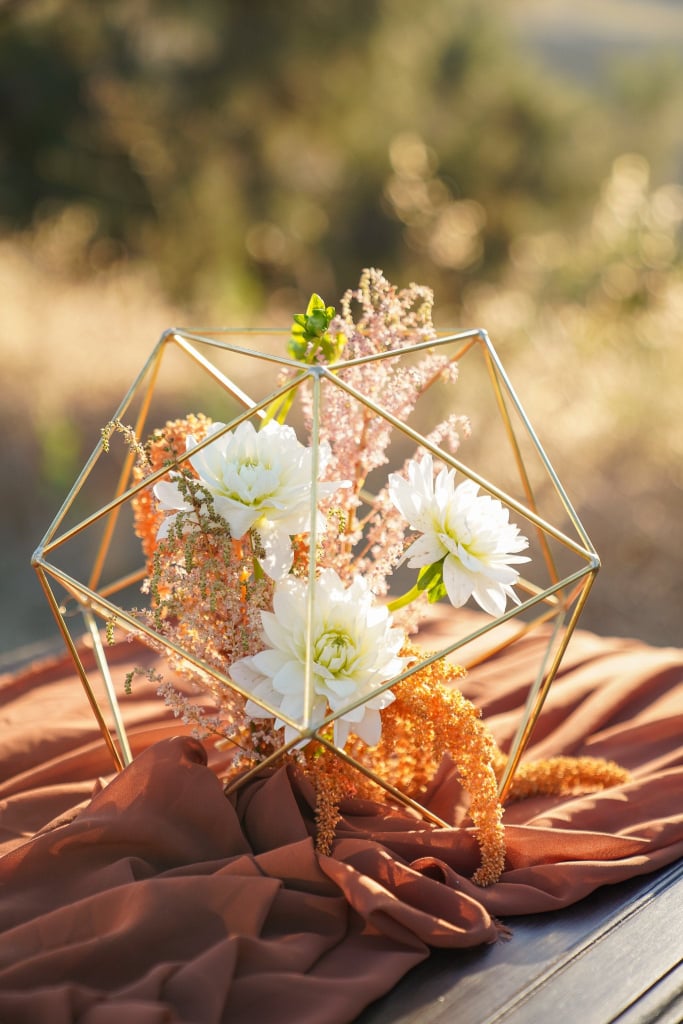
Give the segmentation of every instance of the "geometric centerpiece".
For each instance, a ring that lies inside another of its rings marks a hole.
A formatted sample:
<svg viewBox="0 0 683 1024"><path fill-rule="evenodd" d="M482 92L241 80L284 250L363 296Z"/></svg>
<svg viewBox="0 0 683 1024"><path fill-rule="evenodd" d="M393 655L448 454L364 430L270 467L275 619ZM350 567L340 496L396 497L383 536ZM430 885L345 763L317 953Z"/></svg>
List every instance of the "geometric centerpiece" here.
<svg viewBox="0 0 683 1024"><path fill-rule="evenodd" d="M387 710L400 690L431 668L457 663L475 678L478 665L534 630L543 637L525 705L498 785L501 801L507 793L600 565L598 557L486 334L482 329L440 334L416 314L398 326L367 300L360 326L353 326L347 302L343 317L324 321L317 355L286 331L172 329L163 334L120 404L32 560L117 769L131 761L126 715L126 680L117 679L110 649L132 635L173 665L193 691L210 695L222 718L243 715L237 726L216 726L224 741L258 734L260 746L227 779L228 790L287 757L304 757L315 747L360 773L395 803L400 802L441 826L448 824L364 754L377 743ZM251 472L257 482L265 458L296 461L298 477L283 490L284 510L273 496L266 515L234 513L234 499L209 482L219 453L241 444L240 487ZM486 578L476 569L481 552L448 546L453 539L428 502L469 527L482 516L508 539L507 556L490 559ZM420 645L430 612L439 612L438 650ZM89 634L97 669L86 669L78 643L80 631ZM341 684L338 666L352 644L355 661ZM362 345L374 328L384 316L382 345ZM475 617L461 607L472 596L484 611ZM361 616L365 648L352 633ZM184 424L180 443L166 421ZM225 579L217 578L217 550L225 566ZM188 624L182 610L199 601ZM150 460L149 436L154 440L157 461Z"/></svg>

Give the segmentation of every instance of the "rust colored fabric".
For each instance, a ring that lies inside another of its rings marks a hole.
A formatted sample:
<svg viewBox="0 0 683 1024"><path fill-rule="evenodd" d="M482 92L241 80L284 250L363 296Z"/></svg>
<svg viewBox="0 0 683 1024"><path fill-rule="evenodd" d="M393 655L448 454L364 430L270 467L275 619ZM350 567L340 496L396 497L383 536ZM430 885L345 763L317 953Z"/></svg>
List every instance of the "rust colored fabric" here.
<svg viewBox="0 0 683 1024"><path fill-rule="evenodd" d="M42 662L0 681L0 1020L5 1024L218 1024L222 1022L346 1024L436 947L458 950L497 940L501 919L514 929L514 916L563 908L602 886L652 871L683 856L683 652L577 633L534 733L529 759L557 753L613 758L632 771L630 782L598 794L565 798L533 798L506 808L507 867L499 883L482 891L468 880L478 865L478 848L465 818L459 828L442 830L368 802L347 802L332 857L314 852L311 794L295 776L281 768L226 799L219 781L220 755L206 750L177 726L153 695L140 685L125 710L137 758L116 777L78 682L66 657ZM470 674L462 689L479 704L502 747L512 739L539 645L531 636ZM458 803L452 775L443 771L429 796L436 808ZM124 645L116 673L141 660L141 652Z"/></svg>

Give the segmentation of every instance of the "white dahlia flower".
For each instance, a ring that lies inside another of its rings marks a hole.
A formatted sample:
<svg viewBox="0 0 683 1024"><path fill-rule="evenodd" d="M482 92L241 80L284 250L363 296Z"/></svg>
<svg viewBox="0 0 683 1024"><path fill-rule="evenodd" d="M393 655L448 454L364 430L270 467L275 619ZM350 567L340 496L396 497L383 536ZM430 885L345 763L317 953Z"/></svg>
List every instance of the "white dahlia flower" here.
<svg viewBox="0 0 683 1024"><path fill-rule="evenodd" d="M409 547L403 557L411 568L421 568L442 562L442 576L447 595L454 607L462 607L471 596L489 615L498 616L505 611L507 599L519 604L519 599L512 588L520 575L512 566L530 559L517 553L528 548L528 540L509 519L509 512L500 501L489 496L477 494L478 485L469 479L455 487L455 470L441 470L435 478L432 456L426 453L420 461L410 460L407 479L396 473L389 475L389 491L392 501L414 530L422 534Z"/></svg>
<svg viewBox="0 0 683 1024"><path fill-rule="evenodd" d="M312 450L301 444L292 428L272 421L258 432L250 421L245 421L234 430L225 433L189 459L202 487L211 494L215 510L227 523L234 538L239 539L253 529L265 554L260 560L263 569L273 580L281 579L291 570L293 558L291 535L311 532ZM178 513L192 513L192 507L184 498L175 479L156 483L154 493L160 509L175 513L165 519L159 531L159 538L167 535ZM346 482L318 482L318 497L326 497L342 486L348 486ZM330 457L329 446L320 445L318 472L323 474ZM198 443L191 434L187 439L187 451L193 450ZM320 533L325 527L324 517L319 512L316 527ZM208 435L215 434L225 426L221 423L214 423Z"/></svg>
<svg viewBox="0 0 683 1024"><path fill-rule="evenodd" d="M381 734L381 711L395 699L389 689L373 697L377 688L403 670L406 660L398 656L405 638L402 630L394 628L386 607L375 604L364 580L358 576L347 589L333 569L321 571L314 585L312 630L311 635L313 705L311 709L311 725L319 723L331 712L343 712L334 722L334 742L342 748L351 730L369 745L378 744ZM229 671L235 682L275 711L280 711L294 722L303 724L305 720L305 689L308 581L291 577L276 585L272 612L261 612L267 648L232 665ZM273 714L252 701L247 701L246 712L253 719L272 718ZM297 737L298 731L276 718L276 728L284 725L286 743ZM359 698L368 698L354 710L343 710Z"/></svg>

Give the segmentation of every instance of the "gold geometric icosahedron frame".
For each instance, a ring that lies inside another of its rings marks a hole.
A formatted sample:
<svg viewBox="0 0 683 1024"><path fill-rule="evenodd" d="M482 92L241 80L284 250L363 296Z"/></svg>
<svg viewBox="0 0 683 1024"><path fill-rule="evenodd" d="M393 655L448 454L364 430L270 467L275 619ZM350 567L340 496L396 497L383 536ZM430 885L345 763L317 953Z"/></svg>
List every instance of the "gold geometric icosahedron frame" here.
<svg viewBox="0 0 683 1024"><path fill-rule="evenodd" d="M163 334L111 419L121 420L134 410L136 436L163 424L149 422L164 363L172 352L238 410L224 430L263 413L274 400L306 384L312 394L312 469L310 550L315 552L318 438L326 388L338 387L392 427L398 438L432 454L498 500L531 526L540 581L521 577L515 587L525 596L520 604L468 632L458 625L458 610L448 605L449 641L438 652L320 722L312 721L311 651L309 642L304 703L307 710L301 722L291 721L280 710L256 701L297 731L297 736L239 778L239 785L305 739L314 738L377 783L394 798L443 827L448 824L335 745L324 731L331 723L429 663L459 653L458 662L470 669L540 626L548 640L533 680L500 784L500 799L505 798L600 566L599 559L529 421L486 332L474 330L445 335L400 349L325 365L307 366L278 354L237 345L236 338L260 336L267 348L276 339L289 337L286 331L195 330L173 329ZM102 633L102 624L115 621L118 628L158 644L246 698L255 699L226 676L156 632L116 600L145 578L144 567L106 578L120 513L138 493L169 473L168 465L137 482L133 478L134 455L128 451L112 487L110 499L66 526L105 451L100 440L33 557L32 561L117 770L131 761L130 744ZM497 416L501 440L495 447L508 453L504 465L513 470L515 494L490 482L479 471L430 442L421 432L402 422L344 380L344 369L377 359L413 359L428 350L445 354L460 368L475 355L479 355L478 395L486 388L496 413L489 411L486 433ZM83 615L106 699L100 703L91 674L85 669L64 603L53 591L55 582ZM265 368L294 371L292 377L254 400L217 365L219 358L253 368L248 378L259 385ZM97 528L97 545L85 582L52 561L68 546ZM561 528L540 512L538 495L553 506ZM316 572L315 559L311 559L310 580ZM468 662L467 651L476 652Z"/></svg>

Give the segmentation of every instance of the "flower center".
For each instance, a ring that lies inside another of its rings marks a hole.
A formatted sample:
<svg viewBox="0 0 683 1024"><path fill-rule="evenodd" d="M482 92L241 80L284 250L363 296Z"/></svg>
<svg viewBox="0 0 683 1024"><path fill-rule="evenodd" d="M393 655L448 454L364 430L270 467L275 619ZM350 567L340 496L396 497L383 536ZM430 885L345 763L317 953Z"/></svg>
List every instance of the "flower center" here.
<svg viewBox="0 0 683 1024"><path fill-rule="evenodd" d="M222 496L227 497L241 504L249 506L260 505L278 491L279 476L276 470L270 465L252 457L225 466L223 473L222 485L219 492Z"/></svg>
<svg viewBox="0 0 683 1024"><path fill-rule="evenodd" d="M482 538L476 529L472 528L467 516L458 509L449 508L443 522L442 528L443 532L438 533L439 538L450 555L456 555L459 547L463 549L476 558L482 553L478 550L481 546Z"/></svg>
<svg viewBox="0 0 683 1024"><path fill-rule="evenodd" d="M336 674L346 668L355 653L355 647L353 640L349 634L340 630L329 630L319 636L314 647L314 660L319 666L324 667L332 674Z"/></svg>

